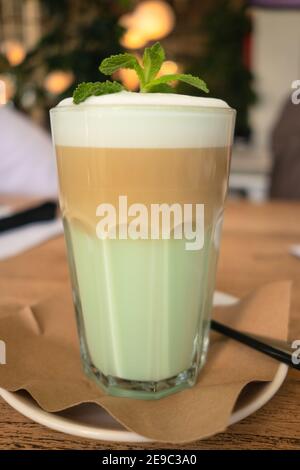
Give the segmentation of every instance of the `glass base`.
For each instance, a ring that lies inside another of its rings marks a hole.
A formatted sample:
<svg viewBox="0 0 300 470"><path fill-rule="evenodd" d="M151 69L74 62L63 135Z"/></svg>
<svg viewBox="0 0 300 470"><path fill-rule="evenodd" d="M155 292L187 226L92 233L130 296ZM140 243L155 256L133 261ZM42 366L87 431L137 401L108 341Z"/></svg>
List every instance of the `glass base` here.
<svg viewBox="0 0 300 470"><path fill-rule="evenodd" d="M199 373L205 362L208 346L208 335L202 349L201 354L196 354L192 366L189 368L172 377L156 381L145 381L129 380L104 374L96 367L91 362L83 344L81 344L81 353L83 366L85 374L99 386L109 395L120 397L137 399L152 400L159 399L187 388L192 387L196 383Z"/></svg>
<svg viewBox="0 0 300 470"><path fill-rule="evenodd" d="M209 336L210 322L206 320L200 342L198 336L195 340L194 356L191 362L191 367L182 371L174 376L157 381L149 381L129 380L102 373L92 362L88 349L84 332L82 317L80 314L81 310L78 306L78 303L75 295L74 301L77 317L77 321L79 329L80 349L82 363L85 374L97 384L106 393L113 396L137 399L152 400L159 399L187 388L191 388L196 382L200 371L205 363L209 342Z"/></svg>
<svg viewBox="0 0 300 470"><path fill-rule="evenodd" d="M94 381L108 394L114 396L147 400L163 398L168 395L193 386L197 380L198 372L197 367L195 366L181 372L177 375L169 378L158 381L138 381L122 379L117 377L109 376L105 375L92 365L88 365L84 360L84 372Z"/></svg>

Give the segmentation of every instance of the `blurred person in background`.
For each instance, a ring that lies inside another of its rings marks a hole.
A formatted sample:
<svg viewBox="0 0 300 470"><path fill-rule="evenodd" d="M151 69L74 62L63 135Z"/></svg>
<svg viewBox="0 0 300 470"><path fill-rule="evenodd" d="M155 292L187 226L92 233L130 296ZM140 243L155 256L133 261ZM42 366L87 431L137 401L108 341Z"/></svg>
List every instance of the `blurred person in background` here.
<svg viewBox="0 0 300 470"><path fill-rule="evenodd" d="M289 199L296 199L300 200L300 104L294 104L289 97L282 110L277 123L274 128L271 139L271 145L273 164L271 175L270 197L274 198Z"/></svg>
<svg viewBox="0 0 300 470"><path fill-rule="evenodd" d="M38 126L30 119L9 105L0 107L0 127L1 131L0 148L0 193L5 194L15 194L56 198L57 196L57 187L55 161L51 139L49 134L44 130Z"/></svg>

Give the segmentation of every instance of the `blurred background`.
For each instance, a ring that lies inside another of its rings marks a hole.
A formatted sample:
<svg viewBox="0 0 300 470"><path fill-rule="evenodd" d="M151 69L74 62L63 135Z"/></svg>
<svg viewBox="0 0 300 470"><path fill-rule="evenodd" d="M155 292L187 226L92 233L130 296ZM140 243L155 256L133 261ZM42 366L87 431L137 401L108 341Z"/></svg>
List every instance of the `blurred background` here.
<svg viewBox="0 0 300 470"><path fill-rule="evenodd" d="M10 193L52 195L56 193L56 181L49 129L48 111L63 98L70 95L78 82L103 80L97 67L104 57L127 50L140 57L142 48L158 40L163 44L168 60L163 64L162 73L184 72L198 75L207 81L212 96L226 100L238 112L230 182L230 196L260 201L270 198L300 199L300 106L292 102L292 95L300 97L300 50L300 0L163 0L0 0L0 193ZM138 82L134 71L123 70L115 77L131 90L137 90ZM176 92L202 94L193 88L175 84Z"/></svg>

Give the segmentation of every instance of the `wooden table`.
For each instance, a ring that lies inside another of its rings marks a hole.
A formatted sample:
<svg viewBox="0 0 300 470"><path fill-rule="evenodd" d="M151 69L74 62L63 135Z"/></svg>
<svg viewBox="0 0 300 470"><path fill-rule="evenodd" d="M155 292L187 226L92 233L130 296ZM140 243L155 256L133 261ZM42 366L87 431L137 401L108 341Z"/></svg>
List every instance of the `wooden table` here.
<svg viewBox="0 0 300 470"><path fill-rule="evenodd" d="M300 260L288 254L290 245L300 243L300 203L275 202L258 205L235 201L230 201L227 205L217 280L217 289L238 296L242 296L264 283L276 280L293 279L291 314L291 324L293 339L300 339ZM287 380L274 398L258 412L230 428L225 432L214 437L179 447L183 449L300 449L300 373L290 370ZM74 437L50 430L29 420L18 413L0 399L0 449L157 449L157 444L137 445L93 441ZM173 446L174 450L180 446ZM164 447L173 448L169 445Z"/></svg>

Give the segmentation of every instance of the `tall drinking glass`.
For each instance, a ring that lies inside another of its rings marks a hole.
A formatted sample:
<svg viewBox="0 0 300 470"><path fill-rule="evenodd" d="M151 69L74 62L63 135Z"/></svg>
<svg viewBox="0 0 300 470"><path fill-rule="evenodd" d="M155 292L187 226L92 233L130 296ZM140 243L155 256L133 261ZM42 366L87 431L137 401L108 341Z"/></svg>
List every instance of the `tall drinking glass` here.
<svg viewBox="0 0 300 470"><path fill-rule="evenodd" d="M224 103L211 105L208 99L205 106L154 104L109 103L109 99L102 103L100 98L76 106L66 101L51 110L52 135L56 150L61 205L79 335L82 360L85 372L111 395L139 398L158 398L194 384L204 363L209 341L209 326L224 205L227 187L235 112Z"/></svg>

